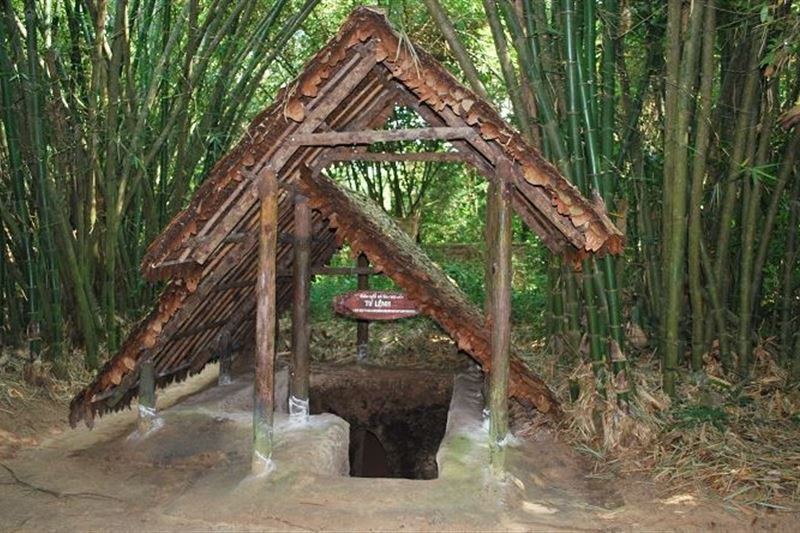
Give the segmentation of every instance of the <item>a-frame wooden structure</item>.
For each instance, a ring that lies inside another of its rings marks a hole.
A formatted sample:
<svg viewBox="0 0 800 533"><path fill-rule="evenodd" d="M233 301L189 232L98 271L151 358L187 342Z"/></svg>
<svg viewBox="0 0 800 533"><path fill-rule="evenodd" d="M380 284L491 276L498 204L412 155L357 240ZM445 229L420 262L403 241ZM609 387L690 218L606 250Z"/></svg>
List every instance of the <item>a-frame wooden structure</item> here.
<svg viewBox="0 0 800 533"><path fill-rule="evenodd" d="M490 333L482 314L446 276L378 209L324 177L323 170L331 162L360 159L427 158L470 163L501 188L513 209L554 253L579 256L620 252L624 238L608 218L602 205L588 201L485 102L459 82L423 50L393 30L381 12L361 7L349 17L337 35L308 63L300 76L278 94L275 103L253 121L238 145L215 166L186 209L177 215L149 248L141 266L147 280L170 280L153 311L132 329L119 352L71 402L70 422L92 424L96 415L123 408L152 380L159 387L177 381L235 350L253 347L256 337L268 344L268 331L257 317L269 305L278 312L290 308L293 288L301 293L308 276L323 269L344 240L402 287L470 355L487 371L491 360ZM547 386L520 361L512 359L509 394L546 412L554 410L557 404ZM367 154L366 146L383 140L444 139L456 149L445 154ZM397 104L413 108L431 127L394 131L380 130ZM269 369L257 367L257 388L270 386ZM270 346L255 346L257 354Z"/></svg>

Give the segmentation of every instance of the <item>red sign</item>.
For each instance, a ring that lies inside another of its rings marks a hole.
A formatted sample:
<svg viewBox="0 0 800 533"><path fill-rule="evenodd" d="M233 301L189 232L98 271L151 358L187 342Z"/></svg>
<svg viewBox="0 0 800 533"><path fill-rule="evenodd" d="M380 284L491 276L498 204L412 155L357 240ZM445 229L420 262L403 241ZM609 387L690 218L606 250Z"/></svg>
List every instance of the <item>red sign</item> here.
<svg viewBox="0 0 800 533"><path fill-rule="evenodd" d="M402 293L377 291L356 291L339 295L334 298L333 306L336 313L352 318L363 320L392 320L416 316L419 312L417 306Z"/></svg>

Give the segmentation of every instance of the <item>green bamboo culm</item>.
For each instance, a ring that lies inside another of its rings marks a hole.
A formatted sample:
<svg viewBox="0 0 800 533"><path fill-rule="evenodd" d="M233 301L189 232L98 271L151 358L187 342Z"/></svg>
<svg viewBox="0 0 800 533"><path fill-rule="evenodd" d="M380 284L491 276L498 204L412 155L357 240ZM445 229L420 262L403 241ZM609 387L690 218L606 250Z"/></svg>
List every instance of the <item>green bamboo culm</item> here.
<svg viewBox="0 0 800 533"><path fill-rule="evenodd" d="M499 3L504 18L511 34L522 70L532 87L537 101L537 109L547 149L551 154L555 163L565 175L570 175L571 167L557 119L556 111L552 99L550 89L546 86L542 71L539 46L536 37L536 28L530 0L525 0L526 10L527 39L514 9L509 0L503 0Z"/></svg>
<svg viewBox="0 0 800 533"><path fill-rule="evenodd" d="M751 129L751 121L758 91L760 72L758 65L760 52L767 30L756 31L750 28L751 33L755 32L748 47L746 70L733 133L727 172L725 178L718 218L719 223L716 244L716 255L714 259L714 272L721 305L727 308L730 282L729 264L730 260L730 239L736 213L737 201L740 195L740 176L746 162L747 155L748 135ZM726 370L740 372L743 368L734 368L732 357L728 353L722 352L722 363ZM727 329L717 332L720 339L729 334Z"/></svg>
<svg viewBox="0 0 800 533"><path fill-rule="evenodd" d="M566 109L569 132L569 143L573 175L570 177L580 190L587 192L589 188L585 172L584 148L581 138L580 122L582 110L587 108L580 103L581 87L574 26L574 6L572 0L562 0L562 15L564 23L567 91ZM598 313L594 282L592 260L583 260L583 298L587 317L590 355L596 378L597 390L604 395L606 388L608 356L602 345L602 335Z"/></svg>
<svg viewBox="0 0 800 533"><path fill-rule="evenodd" d="M12 98L12 80L20 78L15 73L10 58L11 42L6 30L5 20L0 20L0 94L2 98L2 117L9 160L14 210L14 225L9 224L4 220L7 226L17 228L12 235L22 248L21 254L24 259L25 277L22 289L28 296L24 324L28 331L29 357L32 359L38 356L40 343L36 335L31 335L34 329L38 329L39 317L37 279L33 254L33 249L36 233L32 237L25 227L31 222L26 200L25 181L17 120L18 114L14 113ZM3 214L10 217L9 211L3 208Z"/></svg>
<svg viewBox="0 0 800 533"><path fill-rule="evenodd" d="M607 208L613 215L616 211L615 198L618 190L614 165L614 133L616 129L616 73L619 6L616 0L605 0L603 4L603 48L601 61L602 73L602 80L600 124L600 193ZM608 255L601 260L608 314L609 348L618 396L623 403L629 403L629 390L634 387L634 382L630 379L626 354L622 307L619 288L619 270L623 262L618 258ZM594 57L594 50L585 52Z"/></svg>
<svg viewBox="0 0 800 533"><path fill-rule="evenodd" d="M662 363L663 387L666 393L674 396L680 349L680 320L683 301L684 266L687 232L686 233L688 158L688 133L692 110L695 79L700 46L700 35L703 21L704 3L699 1L692 4L689 22L689 33L679 60L679 82L677 86L667 87L667 91L678 93L673 96L677 107L677 116L670 124L672 130L667 133L668 144L665 148L665 157L671 164L665 164L664 187L670 199L670 208L662 234L666 236L664 261L666 305L663 330L664 334ZM681 0L674 0L670 5L670 16L679 16ZM671 20L669 24L680 24L678 20ZM668 167L673 174L665 174ZM669 45L679 46L681 41ZM673 3L679 4L676 8Z"/></svg>
<svg viewBox="0 0 800 533"><path fill-rule="evenodd" d="M796 172L790 196L790 213L788 223L788 234L782 272L782 292L781 297L780 320L781 362L787 366L791 361L794 377L798 377L796 370L800 370L800 361L797 357L798 351L794 348L800 345L800 337L797 343L792 342L797 330L797 316L792 316L794 297L796 263L798 256L797 250L798 244L798 225L800 221L800 172Z"/></svg>
<svg viewBox="0 0 800 533"><path fill-rule="evenodd" d="M50 207L52 202L48 185L47 148L44 136L42 109L42 86L39 82L39 55L37 41L37 22L35 0L25 0L26 48L28 63L28 95L27 104L30 121L30 142L34 159L31 169L36 179L39 219L39 230L42 238L40 252L44 272L45 282L43 295L47 304L45 313L46 321L47 338L49 345L49 359L58 360L63 356L64 346L60 275L57 261Z"/></svg>
<svg viewBox="0 0 800 533"><path fill-rule="evenodd" d="M184 207L188 196L219 157L234 142L256 105L261 106L259 91L279 77L265 76L320 0L292 4L289 0L260 3L242 0L210 6L197 2L174 3L163 0L102 0L90 5L83 2L1 2L3 19L0 25L3 171L8 170L0 179L4 209L0 221L8 239L3 249L10 259L2 268L4 297L2 313L18 325L10 331L11 343L28 336L32 359L45 349L55 361L64 357L66 337L85 350L85 366L93 368L100 364L100 345L111 351L119 345L122 322L138 317L157 289L143 281L137 267L149 243L177 211Z"/></svg>
<svg viewBox="0 0 800 533"><path fill-rule="evenodd" d="M701 79L696 114L697 131L695 137L694 155L692 166L688 235L687 268L690 301L692 312L692 333L691 364L693 371L701 371L703 363L702 358L707 348L707 340L704 335L705 308L702 283L700 246L703 237L702 224L703 184L706 172L710 139L710 126L714 80L714 55L716 28L716 11L715 0L708 0L706 6L700 67ZM727 345L720 344L720 350L727 350Z"/></svg>

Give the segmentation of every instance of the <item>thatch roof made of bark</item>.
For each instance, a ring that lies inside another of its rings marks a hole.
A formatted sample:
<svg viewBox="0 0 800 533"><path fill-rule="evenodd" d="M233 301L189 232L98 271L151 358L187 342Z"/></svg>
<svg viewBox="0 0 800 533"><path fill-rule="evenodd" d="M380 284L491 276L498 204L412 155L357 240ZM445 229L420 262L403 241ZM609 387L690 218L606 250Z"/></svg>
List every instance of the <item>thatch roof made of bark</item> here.
<svg viewBox="0 0 800 533"><path fill-rule="evenodd" d="M275 172L282 187L279 199L278 308L283 311L290 303L291 278L280 275L292 271L293 195L300 186L315 199L313 182L322 189L336 186L318 179L311 182L300 178L301 170L322 168L348 147L304 145L294 141L298 136L322 132L356 132L382 127L397 105L409 106L433 127L470 128L470 135L450 141L454 149L488 178L498 180L511 191L514 210L553 252L579 258L589 254L620 253L624 240L599 202L590 202L512 128L502 120L495 109L457 81L432 56L393 30L382 13L366 7L354 11L334 38L308 62L301 75L278 93L275 103L255 118L236 147L216 164L185 210L177 215L148 249L141 266L147 280L170 280L151 313L132 329L119 352L72 401L70 420L75 425L80 419L91 425L94 415L127 407L138 392L138 362L153 358L159 387L199 371L223 351L250 346L254 337L258 204L258 178L265 172ZM345 239L356 244L413 296L420 297L425 278L414 278L388 266L386 254L422 254L399 240L392 249L376 247L352 224L331 223L330 214L359 204L360 222L376 225L372 237L377 240L388 225L380 223L375 209L368 209L344 192L341 205L320 204L313 216L312 266L326 265ZM446 277L427 282L447 303L429 309L429 314L447 329L462 348L485 365L486 333L479 313L461 321L467 308L449 298L458 288L445 286ZM528 387L529 400L546 412L548 395ZM446 324L457 316L462 325L456 330ZM420 268L427 273L428 264L415 261L409 267ZM524 366L517 362L512 371L520 375Z"/></svg>

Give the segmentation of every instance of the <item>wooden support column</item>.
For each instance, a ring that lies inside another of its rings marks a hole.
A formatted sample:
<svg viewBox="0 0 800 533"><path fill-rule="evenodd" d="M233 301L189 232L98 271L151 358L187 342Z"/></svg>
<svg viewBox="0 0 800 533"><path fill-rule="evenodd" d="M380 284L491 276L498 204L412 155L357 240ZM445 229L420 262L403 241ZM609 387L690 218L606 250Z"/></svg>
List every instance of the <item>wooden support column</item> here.
<svg viewBox="0 0 800 533"><path fill-rule="evenodd" d="M154 363L149 356L141 365L139 371L139 390L138 421L137 425L139 434L144 435L156 427L158 418L156 407L155 378Z"/></svg>
<svg viewBox="0 0 800 533"><path fill-rule="evenodd" d="M231 374L233 354L233 348L229 332L225 331L220 336L218 340L221 346L218 359L219 363L218 385L223 386L232 383L232 378Z"/></svg>
<svg viewBox="0 0 800 533"><path fill-rule="evenodd" d="M484 273L484 315L488 325L491 321L493 288L493 280L494 272L493 261L497 227L497 202L492 199L496 199L498 188L496 179L489 179L486 197L486 203L484 236L485 240Z"/></svg>
<svg viewBox="0 0 800 533"><path fill-rule="evenodd" d="M368 356L369 322L364 320L358 320L357 325L356 354L358 361L364 361ZM358 274L358 290L365 290L369 289L369 275L365 274ZM366 255L362 253L357 260L357 265L359 269L365 269L369 267L369 261Z"/></svg>
<svg viewBox="0 0 800 533"><path fill-rule="evenodd" d="M297 194L294 205L294 249L293 282L291 386L291 394L289 400L289 410L290 416L308 417L309 413L309 386L310 358L309 345L310 337L309 310L310 280L310 263L312 236L312 226L311 211L306 197Z"/></svg>
<svg viewBox="0 0 800 533"><path fill-rule="evenodd" d="M274 171L268 169L260 176L259 189L260 201L258 266L256 290L257 306L253 427L253 443L252 470L254 474L264 474L270 471L273 437L274 399L273 400L276 320L276 271L278 208L278 194L277 177Z"/></svg>
<svg viewBox="0 0 800 533"><path fill-rule="evenodd" d="M511 289L512 269L511 265L512 223L511 194L510 186L499 185L486 200L495 204L496 224L492 239L493 243L490 258L493 268L492 294L491 303L491 359L489 393L490 441L490 460L492 472L502 478L505 467L505 442L509 431L508 416L508 395L510 348Z"/></svg>

